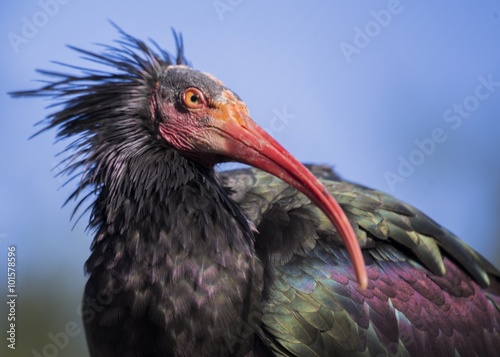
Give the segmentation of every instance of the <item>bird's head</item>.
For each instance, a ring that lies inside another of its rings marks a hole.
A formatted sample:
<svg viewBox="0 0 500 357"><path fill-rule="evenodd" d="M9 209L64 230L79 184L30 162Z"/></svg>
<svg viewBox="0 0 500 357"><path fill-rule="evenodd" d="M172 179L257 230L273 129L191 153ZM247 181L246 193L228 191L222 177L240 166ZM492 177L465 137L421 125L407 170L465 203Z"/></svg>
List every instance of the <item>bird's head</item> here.
<svg viewBox="0 0 500 357"><path fill-rule="evenodd" d="M98 54L80 49L75 49L95 61L118 69L118 73L105 74L101 71L85 69L82 77L52 72L41 72L60 79L38 90L21 92L16 95L49 96L63 98L64 109L49 117L49 127L59 127L59 137L82 135L73 145L84 158L77 162L80 166L93 166L94 171L102 170L103 162L118 159L126 146L128 151L141 150L140 140L158 140L160 145L172 147L189 159L209 168L220 162L237 161L263 170L283 180L304 194L326 214L338 231L351 257L360 285L367 287L367 277L364 262L356 236L344 212L320 181L275 140L251 119L246 106L240 98L212 75L195 70L186 65L182 52L182 42L178 41L179 54L175 62L167 52L156 53L144 43L121 31L124 38L120 43L123 47L105 47L110 52ZM134 146L120 142L125 138L134 141ZM137 127L146 129L138 132ZM108 152L105 158L101 152Z"/></svg>
<svg viewBox="0 0 500 357"><path fill-rule="evenodd" d="M151 98L152 115L155 116L160 136L170 145L186 156L206 166L211 167L220 162L239 160L234 154L243 150L239 144L248 140L249 131L244 129L254 127L255 123L251 120L246 106L238 96L213 76L207 73L203 73L184 65L173 65L166 68L165 72L160 76Z"/></svg>

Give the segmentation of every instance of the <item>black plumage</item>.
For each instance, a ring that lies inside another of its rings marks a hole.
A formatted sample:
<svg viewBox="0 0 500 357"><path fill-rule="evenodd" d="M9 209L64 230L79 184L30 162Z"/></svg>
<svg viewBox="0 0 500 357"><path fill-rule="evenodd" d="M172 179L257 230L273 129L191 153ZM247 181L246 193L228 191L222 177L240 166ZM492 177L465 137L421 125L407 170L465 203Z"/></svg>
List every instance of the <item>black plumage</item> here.
<svg viewBox="0 0 500 357"><path fill-rule="evenodd" d="M47 118L44 130L57 127L59 139L74 138L68 149L74 153L65 161L66 172L80 180L71 198L90 202L90 230L95 234L86 268L89 277L83 301L83 317L91 356L235 356L428 355L497 355L500 344L500 283L498 270L460 240L419 211L385 194L343 181L328 167L308 165L340 204L355 230L367 267L369 283L365 291L359 285L336 226L306 197L280 180L255 168L217 174L213 165L234 158L212 148L220 143L200 130L198 124L213 128L211 120L227 121L223 110L225 103L241 99L213 77L187 67L180 38L177 42L178 55L175 59L157 46L156 50L122 31L117 47L105 46L102 54L74 48L85 57L114 69L110 72L78 68L79 75L40 71L53 79L40 89L13 93L17 96L45 96L58 99L62 108ZM239 104L225 114L246 110ZM213 116L195 114L209 107Z"/></svg>

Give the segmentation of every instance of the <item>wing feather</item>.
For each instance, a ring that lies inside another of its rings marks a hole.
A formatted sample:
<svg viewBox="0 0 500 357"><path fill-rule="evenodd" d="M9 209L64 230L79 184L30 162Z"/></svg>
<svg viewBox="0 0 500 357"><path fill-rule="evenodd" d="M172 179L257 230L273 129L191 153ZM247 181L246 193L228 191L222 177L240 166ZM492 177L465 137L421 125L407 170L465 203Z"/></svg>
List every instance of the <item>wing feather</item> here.
<svg viewBox="0 0 500 357"><path fill-rule="evenodd" d="M276 355L291 356L329 356L333 355L358 356L455 355L468 356L497 355L500 338L500 272L478 253L420 211L381 192L348 182L338 181L338 176L324 167L308 165L310 169L320 178L345 211L355 230L365 258L369 279L368 290L360 290L348 256L335 229L321 211L311 204L309 200L281 181L256 169L243 169L222 174L234 198L257 226L256 245L257 251L265 266L265 304L260 336Z"/></svg>

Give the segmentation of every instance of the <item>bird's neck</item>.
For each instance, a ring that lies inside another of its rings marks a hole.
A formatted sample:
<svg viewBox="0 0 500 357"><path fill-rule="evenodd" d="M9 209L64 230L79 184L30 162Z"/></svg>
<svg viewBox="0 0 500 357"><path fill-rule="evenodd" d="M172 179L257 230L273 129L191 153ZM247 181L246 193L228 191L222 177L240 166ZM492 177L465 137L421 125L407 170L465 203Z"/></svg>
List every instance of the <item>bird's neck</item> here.
<svg viewBox="0 0 500 357"><path fill-rule="evenodd" d="M143 258L148 259L159 249L166 255L182 252L186 254L201 251L224 264L224 251L233 250L249 256L253 256L253 234L250 222L235 203L229 198L213 170L199 166L172 150L158 153L147 157L136 156L116 164L110 171L116 173L110 178L106 179L93 206L91 222L91 227L98 229L92 247L93 253L98 254L114 246L118 249L127 251L136 261ZM87 268L91 271L95 265L89 262ZM116 252L117 256L113 260L120 258L120 252Z"/></svg>
<svg viewBox="0 0 500 357"><path fill-rule="evenodd" d="M90 275L85 295L97 295L96 287L114 281L119 291L138 299L160 292L153 305L147 307L159 322L156 327L171 331L176 323L179 335L170 342L175 350L176 338L189 338L193 345L193 356L201 342L196 340L199 328L210 332L213 346L204 348L216 348L217 344L237 349L247 342L233 335L227 336L228 331L237 331L255 309L251 307L254 301L259 301L262 287L255 284L253 278L260 267L255 257L250 224L240 210L227 196L224 189L219 185L213 171L199 167L177 154L165 153L168 157L148 158L146 168L143 157L123 163L119 171L122 176L113 178L107 185L103 185L93 208L92 224L98 229L92 247L92 253L85 266ZM135 303L143 309L147 301L130 301L132 311ZM186 325L179 330L177 321L183 321ZM142 310L131 313L141 315Z"/></svg>

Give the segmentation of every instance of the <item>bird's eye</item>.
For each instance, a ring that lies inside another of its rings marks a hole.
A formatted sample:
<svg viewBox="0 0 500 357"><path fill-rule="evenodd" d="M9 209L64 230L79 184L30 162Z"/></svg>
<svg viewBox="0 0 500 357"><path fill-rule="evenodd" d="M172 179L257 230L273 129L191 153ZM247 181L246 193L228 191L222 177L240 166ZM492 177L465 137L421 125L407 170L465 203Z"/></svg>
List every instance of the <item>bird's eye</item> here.
<svg viewBox="0 0 500 357"><path fill-rule="evenodd" d="M195 88L188 88L183 92L182 96L182 100L184 104L187 107L193 109L199 108L205 105L206 104L205 99L201 91Z"/></svg>

